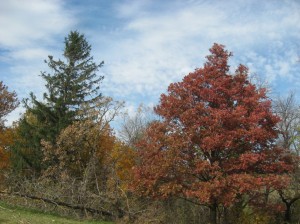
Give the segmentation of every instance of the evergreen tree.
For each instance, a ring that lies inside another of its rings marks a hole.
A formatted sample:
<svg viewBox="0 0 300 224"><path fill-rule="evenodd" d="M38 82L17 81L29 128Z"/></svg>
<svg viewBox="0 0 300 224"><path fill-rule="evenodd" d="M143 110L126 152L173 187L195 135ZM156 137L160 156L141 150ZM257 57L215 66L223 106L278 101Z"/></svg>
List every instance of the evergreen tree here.
<svg viewBox="0 0 300 224"><path fill-rule="evenodd" d="M30 166L34 163L37 170L41 169L42 154L40 142L42 139L54 143L61 130L65 128L73 122L78 119L78 111L81 105L86 104L92 107L97 100L101 97L100 88L100 84L104 77L97 75L97 71L102 66L104 62L96 64L91 55L91 46L86 40L83 34L76 31L71 31L65 39L65 44L63 56L65 60L60 59L56 60L52 56L48 56L48 60L45 60L51 70L51 73L46 72L42 72L41 77L46 81L46 85L47 92L43 94L44 100L40 102L32 92L29 99L25 100L25 106L30 117L34 117L34 122L28 122L28 116L24 116L19 122L20 130L20 138L25 138L31 149L21 149L24 144L16 144L15 153L20 154L23 159L25 158L24 153L19 153L25 151L31 154L34 150L36 155L40 155L37 162L31 162ZM28 140L28 132L32 136Z"/></svg>

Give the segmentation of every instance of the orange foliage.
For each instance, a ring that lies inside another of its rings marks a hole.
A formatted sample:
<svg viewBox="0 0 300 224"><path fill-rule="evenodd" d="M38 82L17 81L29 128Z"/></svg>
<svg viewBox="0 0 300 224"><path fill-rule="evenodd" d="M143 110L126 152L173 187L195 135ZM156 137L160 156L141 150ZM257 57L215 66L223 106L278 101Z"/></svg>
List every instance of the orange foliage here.
<svg viewBox="0 0 300 224"><path fill-rule="evenodd" d="M46 175L66 177L70 176L78 178L82 178L89 166L97 166L97 169L101 169L106 164L114 144L114 138L111 133L111 130L109 126L105 127L100 131L97 125L88 120L86 121L81 121L75 122L62 131L59 136L55 145L45 141L41 141L44 149L45 162L51 164L45 173Z"/></svg>
<svg viewBox="0 0 300 224"><path fill-rule="evenodd" d="M132 185L133 189L141 194L156 197L167 197L173 195L192 199L214 208L218 205L228 206L234 203L240 195L259 190L263 187L272 188L283 188L288 178L284 175L292 169L290 154L275 146L275 140L278 134L276 127L279 118L271 113L271 101L267 98L265 89L258 89L247 80L248 70L243 64L238 67L233 75L229 74L228 58L233 54L226 51L222 45L215 44L210 50L211 55L207 56L207 61L202 68L198 69L184 77L183 81L170 84L167 94L161 94L160 103L155 109L156 113L164 119L151 124L146 134L138 145L140 160L134 169L134 181Z"/></svg>
<svg viewBox="0 0 300 224"><path fill-rule="evenodd" d="M80 115L84 117L81 121L77 121L62 130L55 144L46 141L42 141L44 156L44 160L48 166L48 167L44 173L45 176L56 178L67 178L88 179L93 176L99 184L105 184L107 177L113 170L112 155L115 146L116 139L110 126L109 123L118 112L122 105L117 102L113 102L111 98L102 98L102 101L99 101L97 108L83 108Z"/></svg>
<svg viewBox="0 0 300 224"><path fill-rule="evenodd" d="M13 142L14 136L13 129L11 128L4 128L6 129L1 129L0 134L0 170L5 169L9 167L10 159L10 155L8 150L9 146L11 146Z"/></svg>
<svg viewBox="0 0 300 224"><path fill-rule="evenodd" d="M114 163L114 169L117 176L120 182L120 186L123 190L127 190L129 185L132 180L133 176L132 175L132 169L135 164L137 154L136 153L133 149L126 145L120 142L116 141L114 145L114 147L111 153L111 161L113 165Z"/></svg>

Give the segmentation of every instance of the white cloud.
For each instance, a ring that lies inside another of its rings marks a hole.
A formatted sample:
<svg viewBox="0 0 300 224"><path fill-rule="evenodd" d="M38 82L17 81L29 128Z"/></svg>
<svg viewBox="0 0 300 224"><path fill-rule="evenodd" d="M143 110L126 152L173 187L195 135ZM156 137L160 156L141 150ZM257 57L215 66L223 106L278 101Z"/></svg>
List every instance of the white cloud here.
<svg viewBox="0 0 300 224"><path fill-rule="evenodd" d="M124 18L141 16L144 14L144 10L151 2L148 0L125 0L127 1L123 1L123 3L117 5L117 15L120 17Z"/></svg>
<svg viewBox="0 0 300 224"><path fill-rule="evenodd" d="M116 11L108 13L105 18L96 14L93 19L87 20L95 24L83 28L91 39L95 59L104 60L106 65L101 70L105 76L103 87L105 94L112 96L116 99L126 100L129 105L137 105L141 102L148 103L156 103L161 93L166 91L168 85L172 82L181 80L188 72L192 72L197 67L201 67L210 48L214 42L225 44L227 49L234 52L233 65L243 63L249 66L251 73L256 73L274 83L281 79L291 82L293 86L300 85L299 72L299 65L295 62L300 53L300 13L300 4L296 1L245 1L241 0L231 1L159 1L141 0L113 2ZM36 78L40 70L44 70L42 60L50 53L55 55L58 51L55 43L61 51L62 38L73 24L81 20L81 16L74 19L72 12L72 2L65 6L60 0L51 1L31 0L23 1L12 0L0 2L0 25L1 31L0 46L9 49L9 56L18 63L11 67L14 71L16 78L20 78L12 88L20 88L20 82L24 80L26 88L30 88L37 93L41 84L40 78ZM106 24L106 20L113 18L115 22ZM105 29L96 28L98 24L104 24ZM94 6L86 4L84 10ZM77 15L93 17L83 13ZM75 10L83 10L80 6ZM58 35L61 42L56 41Z"/></svg>
<svg viewBox="0 0 300 224"><path fill-rule="evenodd" d="M292 73L294 65L289 58L290 53L284 51L298 52L289 43L300 36L299 27L300 13L300 4L292 1L273 1L268 3L257 1L251 3L243 1L226 1L222 2L198 1L188 1L183 3L179 1L174 1L170 4L165 2L159 7L150 1L135 1L130 5L126 2L119 5L117 9L121 18L125 21L123 31L127 36L114 41L114 46L111 53L112 57L107 59L114 62L106 64L105 69L108 75L105 81L110 84L105 85L106 90L118 97L129 98L133 95L139 95L141 100L149 98L158 98L160 94L165 91L170 82L179 81L186 74L201 66L209 49L214 42L225 44L228 49L234 52L233 64L244 63L249 65L252 72L262 73L270 82L276 81L278 77L284 77L295 78L296 73ZM251 51L253 55L248 55Z"/></svg>
<svg viewBox="0 0 300 224"><path fill-rule="evenodd" d="M57 54L58 50L56 46L58 35L62 43L64 35L70 30L68 29L77 22L73 17L72 12L66 9L63 1L57 0L10 0L8 1L0 1L0 27L1 31L0 40L0 51L5 52L0 58L0 63L6 66L5 71L1 69L0 78L10 89L16 91L19 99L27 97L30 91L34 92L37 96L41 97L44 87L44 83L39 75L45 68L43 61L50 54ZM25 110L20 107L8 116L8 125L19 117L19 113Z"/></svg>
<svg viewBox="0 0 300 224"><path fill-rule="evenodd" d="M37 59L40 60L44 58L51 53L49 50L41 47L31 47L29 48L17 49L11 52L10 56L14 59L12 60L18 60L29 61Z"/></svg>
<svg viewBox="0 0 300 224"><path fill-rule="evenodd" d="M50 41L53 34L60 34L61 32L65 32L66 27L72 26L73 21L70 12L63 9L62 1L56 0L47 0L43 1L39 0L28 0L24 1L20 0L12 0L8 1L0 1L0 25L1 31L0 42L0 46L5 47L13 47L11 48L22 47L27 45L31 46L37 41L42 41L46 40Z"/></svg>

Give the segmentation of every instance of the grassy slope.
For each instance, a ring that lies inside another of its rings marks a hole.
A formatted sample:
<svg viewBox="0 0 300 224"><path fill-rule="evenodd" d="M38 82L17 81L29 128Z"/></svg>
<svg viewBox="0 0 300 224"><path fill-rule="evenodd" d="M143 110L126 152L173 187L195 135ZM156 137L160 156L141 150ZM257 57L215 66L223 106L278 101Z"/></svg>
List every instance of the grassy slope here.
<svg viewBox="0 0 300 224"><path fill-rule="evenodd" d="M57 216L43 213L41 213L20 208L13 208L1 203L0 204L0 224L54 224L75 224L79 223L84 224L112 224L112 222L90 221L78 221Z"/></svg>

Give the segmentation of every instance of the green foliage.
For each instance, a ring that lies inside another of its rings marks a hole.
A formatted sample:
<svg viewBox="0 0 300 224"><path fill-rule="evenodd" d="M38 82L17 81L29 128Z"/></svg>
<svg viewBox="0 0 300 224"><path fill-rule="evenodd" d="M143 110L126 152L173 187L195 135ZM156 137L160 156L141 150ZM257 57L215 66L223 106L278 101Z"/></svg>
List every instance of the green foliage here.
<svg viewBox="0 0 300 224"><path fill-rule="evenodd" d="M42 165L41 160L42 162L42 152L40 149L40 140L41 138L38 131L38 124L34 121L36 121L32 115L27 112L20 120L18 126L16 130L17 135L14 143L12 149L11 163L15 171L19 171L22 169L30 169L35 171L39 173L41 171Z"/></svg>
<svg viewBox="0 0 300 224"><path fill-rule="evenodd" d="M15 163L15 167L19 167L24 168L24 164L37 172L41 171L42 165L41 140L48 141L55 144L57 137L61 131L75 121L79 119L78 114L81 105L86 104L92 108L101 97L99 90L103 76L98 76L96 73L103 63L97 64L93 61L93 57L90 56L91 48L83 35L76 31L72 31L65 39L64 57L64 61L59 59L57 60L53 59L53 56L48 56L48 60L45 61L53 73L42 72L41 76L46 82L46 87L47 91L44 95L44 101L39 101L32 92L29 99L24 100L25 106L27 111L25 116L19 122L19 140L15 145L14 149Z"/></svg>
<svg viewBox="0 0 300 224"><path fill-rule="evenodd" d="M44 98L45 102L38 101L35 96L31 93L31 102L33 106L30 107L27 102L27 109L36 116L39 123L46 124L40 131L42 138L48 141L55 142L56 138L60 131L72 123L76 118L80 105L85 104L93 105L101 96L99 92L100 84L104 76L97 76L96 72L104 63L97 64L93 62L93 57L90 56L91 47L88 43L83 35L75 31L76 32L71 32L65 40L65 47L63 56L65 57L66 62L60 60L54 60L52 56L48 56L48 61L45 61L54 73L54 74L43 72L41 76L43 77L46 82L47 93L44 93Z"/></svg>

